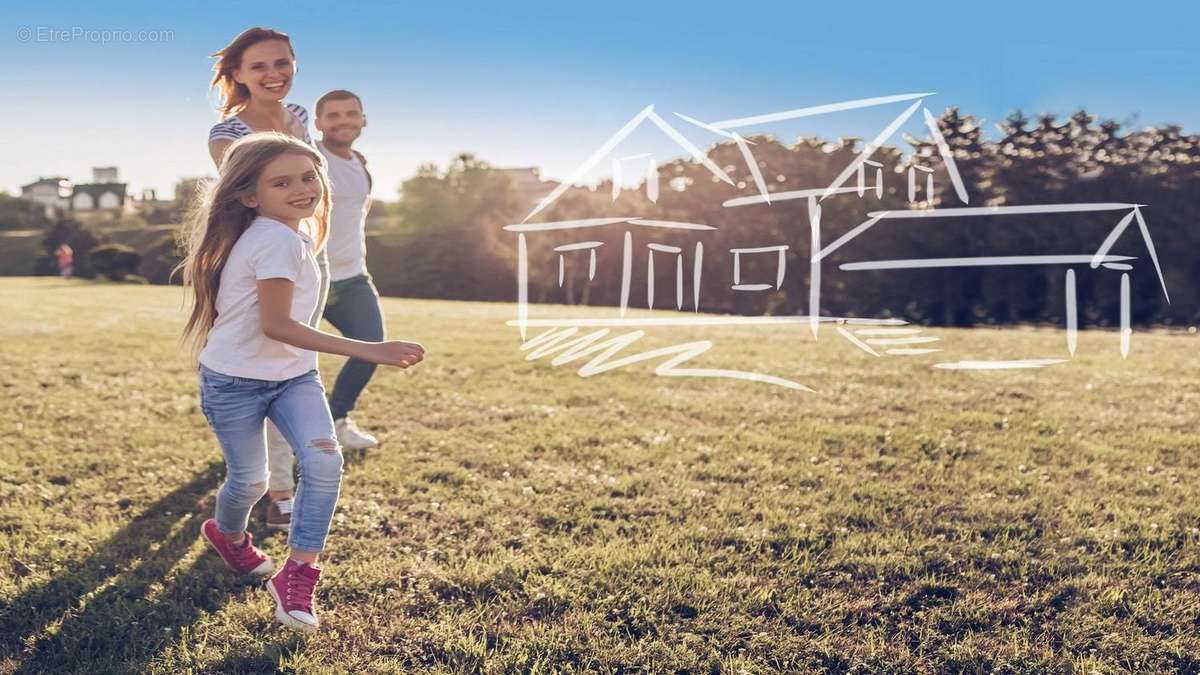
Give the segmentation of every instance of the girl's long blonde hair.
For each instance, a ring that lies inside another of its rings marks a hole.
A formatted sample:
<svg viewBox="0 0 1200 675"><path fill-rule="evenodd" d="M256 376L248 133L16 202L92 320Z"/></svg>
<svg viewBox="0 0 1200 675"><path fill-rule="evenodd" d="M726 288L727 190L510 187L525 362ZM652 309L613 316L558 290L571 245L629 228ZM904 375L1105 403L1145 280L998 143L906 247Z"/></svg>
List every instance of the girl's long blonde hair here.
<svg viewBox="0 0 1200 675"><path fill-rule="evenodd" d="M209 86L217 90L220 99L218 109L223 120L241 111L250 100L250 93L246 85L236 82L232 73L240 67L243 53L251 46L263 41L275 39L285 41L295 62L295 53L288 34L270 28L254 27L244 31L236 37L225 47L211 55L216 60L213 66L213 78Z"/></svg>
<svg viewBox="0 0 1200 675"><path fill-rule="evenodd" d="M313 160L322 188L322 195L313 216L301 222L301 227L314 241L315 251L320 251L328 239L331 196L325 160L321 154L310 146L290 136L276 132L261 132L248 135L232 143L224 153L217 181L202 182L198 187L199 197L179 233L179 243L185 258L171 273L182 271L183 288L193 290L194 304L180 340L189 346L193 361L204 346L217 316L216 301L222 272L234 245L258 214L258 210L244 205L240 198L254 194L259 177L267 164L281 155L292 153L306 156Z"/></svg>

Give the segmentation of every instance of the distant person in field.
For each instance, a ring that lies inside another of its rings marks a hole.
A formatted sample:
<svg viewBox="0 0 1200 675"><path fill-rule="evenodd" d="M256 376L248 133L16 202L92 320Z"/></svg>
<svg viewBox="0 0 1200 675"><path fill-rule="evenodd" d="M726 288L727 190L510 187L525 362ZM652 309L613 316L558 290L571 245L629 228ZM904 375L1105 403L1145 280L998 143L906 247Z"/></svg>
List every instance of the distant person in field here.
<svg viewBox="0 0 1200 675"><path fill-rule="evenodd" d="M274 131L286 134L313 145L308 129L309 114L301 105L283 102L292 86L296 72L296 58L289 36L276 30L256 27L244 31L225 47L215 53L214 74L211 84L219 93L221 121L211 128L208 138L209 152L217 167L221 167L223 154L234 141L255 132ZM269 503L266 514L266 525L273 529L286 530L290 525L294 489L293 456L295 452L272 422L267 422L267 440L270 460ZM329 263L325 249L321 249L318 260L321 275L318 305L308 324L317 328L322 316L328 291Z"/></svg>
<svg viewBox="0 0 1200 675"><path fill-rule="evenodd" d="M65 277L71 277L73 274L73 250L69 245L64 242L57 247L54 253L60 276Z"/></svg>
<svg viewBox="0 0 1200 675"><path fill-rule="evenodd" d="M197 212L186 225L183 283L193 294L193 305L182 335L198 364L200 406L221 447L228 472L217 496L215 517L202 524L201 533L227 565L240 574L264 576L275 570L275 563L255 545L247 527L251 508L266 493L269 468L263 421L271 420L295 450L301 468L288 540L289 558L267 583L278 622L300 631L314 631L319 625L313 597L322 572L318 560L324 550L340 489L344 461L317 366L317 352L337 354L375 363L409 367L423 360L424 349L416 342L355 340L322 332L309 325L319 301L321 283L316 254L327 244L330 195L324 157L308 144L281 133L267 132L248 135L226 148L219 178L208 187Z"/></svg>
<svg viewBox="0 0 1200 675"><path fill-rule="evenodd" d="M352 148L366 124L361 98L349 91L336 90L323 95L316 103L315 126L322 135L316 146L326 159L333 194L328 251L331 285L323 316L346 337L374 342L385 338L384 327L378 292L366 267L365 220L370 207L371 177L362 154ZM363 449L375 446L378 442L374 436L361 431L349 415L377 367L374 363L352 358L345 363L337 377L330 398L330 406L341 445L351 449Z"/></svg>

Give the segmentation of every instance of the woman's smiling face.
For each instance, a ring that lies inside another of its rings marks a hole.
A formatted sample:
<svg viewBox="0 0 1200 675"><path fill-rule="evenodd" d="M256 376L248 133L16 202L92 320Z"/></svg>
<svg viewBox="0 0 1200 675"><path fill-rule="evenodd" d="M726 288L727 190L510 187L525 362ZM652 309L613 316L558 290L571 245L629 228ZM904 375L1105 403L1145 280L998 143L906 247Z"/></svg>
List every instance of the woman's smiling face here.
<svg viewBox="0 0 1200 675"><path fill-rule="evenodd" d="M233 73L235 81L246 86L254 99L276 101L283 100L289 91L295 74L295 61L288 43L284 40L271 39L258 42L244 50L239 66Z"/></svg>

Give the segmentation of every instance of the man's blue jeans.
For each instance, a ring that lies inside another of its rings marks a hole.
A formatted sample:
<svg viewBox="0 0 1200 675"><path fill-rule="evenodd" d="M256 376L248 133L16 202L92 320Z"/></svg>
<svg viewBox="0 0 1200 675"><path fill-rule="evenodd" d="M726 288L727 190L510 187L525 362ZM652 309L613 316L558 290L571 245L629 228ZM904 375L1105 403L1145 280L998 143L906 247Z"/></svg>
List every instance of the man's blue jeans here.
<svg viewBox="0 0 1200 675"><path fill-rule="evenodd" d="M266 425L266 434L270 475L268 489L272 491L292 493L295 486L293 464L293 448L272 422L268 421ZM317 257L320 274L321 290L317 306L307 324L314 328L318 328L330 288L327 252L323 249L321 254Z"/></svg>
<svg viewBox="0 0 1200 675"><path fill-rule="evenodd" d="M200 407L220 442L227 468L226 478L218 494L215 519L221 533L235 536L246 529L251 508L266 493L269 470L264 422L270 419L296 454L300 469L300 478L294 500L288 546L302 551L319 552L323 550L338 497L343 469L343 458L326 401L324 389L316 369L287 380L274 381L230 376L216 372L200 364Z"/></svg>
<svg viewBox="0 0 1200 675"><path fill-rule="evenodd" d="M323 317L347 338L376 342L384 339L385 333L378 293L369 274L331 282ZM377 364L350 357L344 365L336 378L329 402L330 413L335 420L346 416L355 406L359 396L375 372Z"/></svg>

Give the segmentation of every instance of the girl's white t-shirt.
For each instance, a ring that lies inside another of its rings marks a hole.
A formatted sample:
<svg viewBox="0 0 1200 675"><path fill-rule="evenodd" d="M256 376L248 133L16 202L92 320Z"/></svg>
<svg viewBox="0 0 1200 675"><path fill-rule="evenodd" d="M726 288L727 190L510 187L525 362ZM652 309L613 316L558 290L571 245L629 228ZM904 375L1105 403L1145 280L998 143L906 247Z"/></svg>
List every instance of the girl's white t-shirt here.
<svg viewBox="0 0 1200 675"><path fill-rule="evenodd" d="M209 142L217 140L229 140L234 141L256 132L237 116L233 115L214 125L209 131ZM309 113L303 106L293 103L286 103L285 108L291 113L299 128L303 130L303 136L299 138L309 145L315 148L316 146L308 130ZM318 264L323 268L328 268L328 245L317 256Z"/></svg>
<svg viewBox="0 0 1200 675"><path fill-rule="evenodd" d="M258 216L234 244L221 274L216 303L217 316L199 356L200 363L217 372L231 376L276 381L286 380L317 368L317 352L303 349L267 337L263 332L256 283L258 279L285 278L295 283L289 317L307 325L318 303L320 287L319 272L311 238L305 233L271 218Z"/></svg>

